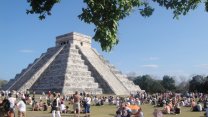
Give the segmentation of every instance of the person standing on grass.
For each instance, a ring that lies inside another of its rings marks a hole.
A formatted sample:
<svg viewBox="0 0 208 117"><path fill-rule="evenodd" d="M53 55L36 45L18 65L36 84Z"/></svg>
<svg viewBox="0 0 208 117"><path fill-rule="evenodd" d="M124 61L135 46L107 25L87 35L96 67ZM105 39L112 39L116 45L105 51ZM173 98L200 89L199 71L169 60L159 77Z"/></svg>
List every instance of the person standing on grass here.
<svg viewBox="0 0 208 117"><path fill-rule="evenodd" d="M60 110L60 105L59 107L60 103L60 99L59 96L56 96L56 93L53 93L53 97L54 99L51 106L52 108L52 117L56 117L57 114L57 117L61 117Z"/></svg>
<svg viewBox="0 0 208 117"><path fill-rule="evenodd" d="M79 117L80 113L80 94L79 96L78 92L77 90L73 96L73 100L74 104L73 103L74 115L76 117L77 115L75 114L78 114L78 117Z"/></svg>
<svg viewBox="0 0 208 117"><path fill-rule="evenodd" d="M9 117L14 117L15 115L14 109L15 111L16 98L12 97L12 94L10 93L8 94L9 98L8 99L10 104L10 108L8 113Z"/></svg>
<svg viewBox="0 0 208 117"><path fill-rule="evenodd" d="M25 99L22 98L17 104L18 112L18 117L26 117L26 103Z"/></svg>
<svg viewBox="0 0 208 117"><path fill-rule="evenodd" d="M84 111L86 115L86 117L90 117L90 108L91 102L91 98L89 94L88 93L84 99Z"/></svg>

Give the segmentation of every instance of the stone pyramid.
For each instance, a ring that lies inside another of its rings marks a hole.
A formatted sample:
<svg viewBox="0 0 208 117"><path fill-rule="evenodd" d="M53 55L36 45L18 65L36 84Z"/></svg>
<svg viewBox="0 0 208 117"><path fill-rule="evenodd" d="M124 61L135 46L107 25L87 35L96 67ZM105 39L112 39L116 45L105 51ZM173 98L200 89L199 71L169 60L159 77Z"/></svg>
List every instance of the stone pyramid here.
<svg viewBox="0 0 208 117"><path fill-rule="evenodd" d="M89 93L96 94L106 94L127 95L141 91L140 87L135 85L132 81L128 80L126 76L124 75L100 55L98 53L95 49L91 48L91 37L79 33L73 32L56 37L56 46L48 49L47 52L42 54L39 58L35 59L33 63L28 65L28 67L22 70L21 73L16 75L14 79L11 79L8 83L3 89L7 90L26 91L28 89L37 93L52 91L59 92L66 94L72 94L76 91Z"/></svg>

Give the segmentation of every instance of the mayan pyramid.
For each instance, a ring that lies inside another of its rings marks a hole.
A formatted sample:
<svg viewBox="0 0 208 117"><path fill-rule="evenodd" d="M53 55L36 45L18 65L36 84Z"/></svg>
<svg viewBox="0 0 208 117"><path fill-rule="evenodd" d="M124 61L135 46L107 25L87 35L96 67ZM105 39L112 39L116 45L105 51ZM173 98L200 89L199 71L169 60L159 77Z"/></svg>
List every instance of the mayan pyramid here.
<svg viewBox="0 0 208 117"><path fill-rule="evenodd" d="M96 50L91 47L91 37L79 33L73 32L56 37L56 46L54 47L48 48L47 52L42 54L39 58L35 59L33 63L28 65L27 68L23 69L20 74L17 74L13 80L12 78L4 88L6 90L26 91L28 89L37 93L52 91L67 94L71 94L76 91L97 94L106 94L127 95L140 91L141 91L140 87L135 85L132 81L128 80L126 76L119 71L111 64L100 55Z"/></svg>

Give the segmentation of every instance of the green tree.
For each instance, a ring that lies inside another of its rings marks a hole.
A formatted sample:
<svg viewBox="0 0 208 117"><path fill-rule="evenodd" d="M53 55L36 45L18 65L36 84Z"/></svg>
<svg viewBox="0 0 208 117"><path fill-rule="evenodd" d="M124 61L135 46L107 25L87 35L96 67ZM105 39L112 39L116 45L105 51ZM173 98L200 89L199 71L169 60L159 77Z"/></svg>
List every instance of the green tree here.
<svg viewBox="0 0 208 117"><path fill-rule="evenodd" d="M187 81L183 81L177 85L176 88L176 92L181 93L186 93L184 92L189 91L189 82Z"/></svg>
<svg viewBox="0 0 208 117"><path fill-rule="evenodd" d="M189 87L189 91L194 92L204 92L204 90L203 86L206 80L207 79L203 76L201 75L196 75L191 78L193 79L189 81L189 85L190 83Z"/></svg>
<svg viewBox="0 0 208 117"><path fill-rule="evenodd" d="M175 81L176 80L172 79L174 78L166 75L162 77L164 78L163 79L161 83L164 88L169 91L175 91L176 88Z"/></svg>
<svg viewBox="0 0 208 117"><path fill-rule="evenodd" d="M119 21L130 15L131 12L137 10L142 15L140 16L146 17L151 16L154 10L151 6L150 4L155 3L159 4L159 6L167 8L165 9L169 9L173 10L174 18L178 18L179 15L186 15L189 10L194 10L199 4L203 2L205 5L205 10L208 11L208 0L203 1L197 0L154 0L150 1L142 0L144 1L138 0L84 0L82 1L86 4L86 8L82 8L82 12L78 17L83 21L90 24L91 23L95 25L95 29L94 30L95 34L93 37L94 40L100 42L102 49L106 51L110 51L111 50L113 46L117 44L119 40L117 36ZM62 1L60 0L27 0L31 8L27 10L28 15L29 14L39 14L39 19L42 20L48 15L51 15L51 10L55 4L56 4Z"/></svg>
<svg viewBox="0 0 208 117"><path fill-rule="evenodd" d="M161 85L161 80L154 80L154 82L151 87L152 94L153 93L160 93L165 92L165 88Z"/></svg>
<svg viewBox="0 0 208 117"><path fill-rule="evenodd" d="M203 84L203 93L208 93L208 80L206 80Z"/></svg>
<svg viewBox="0 0 208 117"><path fill-rule="evenodd" d="M142 75L144 76L139 76L135 79L132 81L137 85L139 85L141 89L147 91L145 92L153 93L160 92L164 92L164 87L159 83L162 82L158 80L154 80L151 76L147 75Z"/></svg>
<svg viewBox="0 0 208 117"><path fill-rule="evenodd" d="M4 85L6 85L8 81L6 80L0 80L0 91L2 89Z"/></svg>

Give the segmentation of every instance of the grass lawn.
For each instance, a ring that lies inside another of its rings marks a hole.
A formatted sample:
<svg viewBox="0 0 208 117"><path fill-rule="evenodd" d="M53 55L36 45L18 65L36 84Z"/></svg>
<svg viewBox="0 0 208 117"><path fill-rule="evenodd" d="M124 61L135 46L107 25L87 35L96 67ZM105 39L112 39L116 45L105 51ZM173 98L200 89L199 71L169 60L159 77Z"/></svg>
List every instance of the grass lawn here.
<svg viewBox="0 0 208 117"><path fill-rule="evenodd" d="M91 117L114 117L115 115L116 110L117 110L115 105L109 105L107 104L103 106L91 106ZM204 112L190 112L190 107L182 107L181 110L181 114L177 115L172 114L168 115L164 115L164 117L196 117L205 117L204 114ZM26 113L27 117L51 117L51 113L49 113L50 109L49 107L48 111L30 111L32 110L30 105L27 105L27 111ZM141 105L142 111L143 109L144 115L146 117L153 117L152 113L156 107L151 106L153 105L146 104L145 105ZM73 114L62 114L62 117L73 117ZM70 104L69 109L72 110L72 106ZM81 117L84 117L84 114L81 114ZM158 108L161 110L162 110L162 108ZM17 117L17 111L16 113L16 117Z"/></svg>
<svg viewBox="0 0 208 117"><path fill-rule="evenodd" d="M113 105L105 105L103 106L91 106L91 117L114 117L116 109L117 108ZM205 117L203 116L204 112L190 112L190 107L182 107L182 111L181 111L182 113L178 115L174 115L172 114L163 116L166 117L175 117L173 116L180 117ZM31 107L29 106L28 105L27 117L50 117L51 115L52 114L48 112L50 111L45 112L41 111L31 111ZM153 117L152 112L154 111L155 107L151 106L153 105L146 104L141 106L144 113L145 117ZM62 117L73 117L73 114L62 114ZM85 114L81 114L81 117L85 116L83 115ZM162 109L161 107L160 109ZM16 114L17 116L17 113Z"/></svg>

